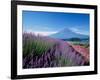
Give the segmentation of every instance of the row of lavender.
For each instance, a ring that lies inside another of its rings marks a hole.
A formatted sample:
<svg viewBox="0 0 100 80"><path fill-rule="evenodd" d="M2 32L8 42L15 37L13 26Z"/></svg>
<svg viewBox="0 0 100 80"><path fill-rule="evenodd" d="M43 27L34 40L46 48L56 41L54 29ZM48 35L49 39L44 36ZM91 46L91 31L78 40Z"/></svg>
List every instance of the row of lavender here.
<svg viewBox="0 0 100 80"><path fill-rule="evenodd" d="M85 62L87 61L85 61L83 56L81 55L70 46L67 42L55 39L53 39L48 37L38 36L40 35L36 36L32 33L23 33L23 68L39 68L54 67L70 66L80 66L88 64Z"/></svg>

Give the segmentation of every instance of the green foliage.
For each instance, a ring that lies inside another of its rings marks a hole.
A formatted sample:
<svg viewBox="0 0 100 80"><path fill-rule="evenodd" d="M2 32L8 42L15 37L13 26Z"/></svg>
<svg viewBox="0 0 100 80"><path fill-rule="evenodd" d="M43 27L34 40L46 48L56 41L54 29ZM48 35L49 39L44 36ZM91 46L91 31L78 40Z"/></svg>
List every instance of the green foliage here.
<svg viewBox="0 0 100 80"><path fill-rule="evenodd" d="M81 41L81 39L79 38L71 38L68 40L73 41Z"/></svg>
<svg viewBox="0 0 100 80"><path fill-rule="evenodd" d="M27 56L27 55L32 53L33 50L35 56L36 54L37 56L42 54L47 51L47 50L53 46L53 44L51 43L49 43L45 41L40 39L35 39L37 40L27 40L24 44L23 49L24 57Z"/></svg>

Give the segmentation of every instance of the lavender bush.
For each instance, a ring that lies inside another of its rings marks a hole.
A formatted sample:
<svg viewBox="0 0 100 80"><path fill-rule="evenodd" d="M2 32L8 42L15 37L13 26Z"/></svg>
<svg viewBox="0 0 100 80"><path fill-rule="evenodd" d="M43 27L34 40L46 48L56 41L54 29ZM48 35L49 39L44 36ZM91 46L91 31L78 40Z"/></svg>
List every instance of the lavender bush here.
<svg viewBox="0 0 100 80"><path fill-rule="evenodd" d="M83 56L79 54L76 50L74 50L72 46L71 46L65 41L55 39L47 37L41 36L37 35L39 36L36 36L32 33L23 33L23 68L39 68L54 67L72 66L82 66L88 64L85 60Z"/></svg>

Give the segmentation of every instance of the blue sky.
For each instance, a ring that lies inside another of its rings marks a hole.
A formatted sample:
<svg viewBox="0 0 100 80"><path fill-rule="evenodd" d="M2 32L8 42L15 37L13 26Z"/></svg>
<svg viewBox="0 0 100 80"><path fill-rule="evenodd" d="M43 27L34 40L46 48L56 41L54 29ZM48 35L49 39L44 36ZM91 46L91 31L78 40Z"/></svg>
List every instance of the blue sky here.
<svg viewBox="0 0 100 80"><path fill-rule="evenodd" d="M88 35L89 35L89 25L90 27L89 22L90 22L89 18L89 14L85 14L73 13L69 13L53 12L43 12L27 11L23 11L22 16L23 31L29 32L40 33L38 34L48 35L59 32L60 31L67 28L77 33Z"/></svg>

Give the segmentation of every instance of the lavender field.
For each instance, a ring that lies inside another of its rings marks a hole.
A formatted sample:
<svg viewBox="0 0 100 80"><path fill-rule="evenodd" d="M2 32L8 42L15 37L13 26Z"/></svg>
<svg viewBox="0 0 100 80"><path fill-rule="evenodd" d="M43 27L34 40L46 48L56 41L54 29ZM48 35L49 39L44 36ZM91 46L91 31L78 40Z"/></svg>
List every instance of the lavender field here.
<svg viewBox="0 0 100 80"><path fill-rule="evenodd" d="M37 35L37 36L32 33L25 33L24 31L23 36L23 67L24 69L31 68L41 68L56 67L74 66L82 66L89 65L89 58L86 57L88 56L84 56L80 51L75 50L77 49L76 46L72 45L66 41L60 40L61 39L56 39L44 36Z"/></svg>

